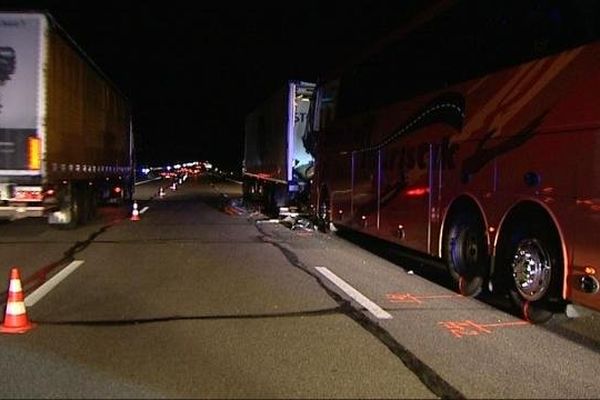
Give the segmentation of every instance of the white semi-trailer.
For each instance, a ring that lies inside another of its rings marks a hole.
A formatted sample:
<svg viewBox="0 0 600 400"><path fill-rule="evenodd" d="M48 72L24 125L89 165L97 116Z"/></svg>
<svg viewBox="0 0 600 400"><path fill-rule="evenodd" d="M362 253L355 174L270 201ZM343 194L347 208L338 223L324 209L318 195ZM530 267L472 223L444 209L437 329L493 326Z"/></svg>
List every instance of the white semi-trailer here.
<svg viewBox="0 0 600 400"><path fill-rule="evenodd" d="M94 214L97 204L104 202L120 202L131 198L134 186L134 153L129 101L49 14L41 12L0 12L0 218L9 219L34 216L47 218L49 223L71 228L88 221Z"/></svg>
<svg viewBox="0 0 600 400"><path fill-rule="evenodd" d="M265 100L247 115L245 124L244 169L244 196L246 200L259 204L266 213L276 214L281 207L295 206L300 210L309 205L310 182L314 168L314 159L305 146L305 129L311 96L316 84L300 81L288 81L282 88Z"/></svg>

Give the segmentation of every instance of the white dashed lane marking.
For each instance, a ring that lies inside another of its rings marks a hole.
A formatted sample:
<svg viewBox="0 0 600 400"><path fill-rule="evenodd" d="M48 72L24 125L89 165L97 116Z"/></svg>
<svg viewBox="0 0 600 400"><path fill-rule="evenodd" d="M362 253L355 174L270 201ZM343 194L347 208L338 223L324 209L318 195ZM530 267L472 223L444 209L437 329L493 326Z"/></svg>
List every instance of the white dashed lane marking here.
<svg viewBox="0 0 600 400"><path fill-rule="evenodd" d="M327 268L325 267L315 267L317 271L323 275L349 296L361 305L377 318L382 319L393 319L392 315L388 313L376 304L350 285L336 275Z"/></svg>
<svg viewBox="0 0 600 400"><path fill-rule="evenodd" d="M46 282L30 294L24 298L24 302L27 307L33 306L35 304L48 293L77 268L85 262L81 260L75 260L66 267L60 271Z"/></svg>

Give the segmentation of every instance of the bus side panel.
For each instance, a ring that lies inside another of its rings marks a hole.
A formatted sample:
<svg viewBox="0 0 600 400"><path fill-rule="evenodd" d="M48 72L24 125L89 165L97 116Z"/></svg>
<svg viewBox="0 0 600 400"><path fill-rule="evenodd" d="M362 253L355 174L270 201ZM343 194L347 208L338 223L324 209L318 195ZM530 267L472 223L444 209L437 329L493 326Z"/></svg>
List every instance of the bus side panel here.
<svg viewBox="0 0 600 400"><path fill-rule="evenodd" d="M574 216L574 207L573 194L576 190L577 159L576 154L578 153L577 132L540 132L518 148L501 156L497 160L498 169L497 182L497 191L492 204L488 208L490 225L497 227L502 217L508 212L511 207L520 201L529 200L537 202L549 211L555 223L564 242L570 244L574 243L574 233L568 223ZM565 262L571 263L572 246L569 246ZM502 145L502 141L498 140L491 143L498 146Z"/></svg>
<svg viewBox="0 0 600 400"><path fill-rule="evenodd" d="M600 273L593 270L600 270L600 100L600 73L596 70L600 62L600 45L596 44L586 48L584 65L588 70L577 71L578 75L584 78L568 94L548 118L549 122L565 131L569 129L567 141L577 148L573 150L568 147L555 154L555 164L563 165L570 162L576 170L575 183L575 192L570 192L572 198L570 205L573 209L572 217L564 220L565 231L569 232L567 242L572 250L573 258L567 281L569 298L575 302L600 311L600 295L596 293L585 293L580 288L581 279L585 275L592 276L597 282L600 277Z"/></svg>
<svg viewBox="0 0 600 400"><path fill-rule="evenodd" d="M547 208L554 219L562 239L566 266L563 291L564 297L576 303L600 310L600 297L595 293L585 293L579 289L579 284L587 266L598 268L600 264L600 253L597 246L600 241L600 131L600 121L597 94L600 87L600 74L592 73L583 67L594 65L600 54L600 48L596 45L587 48L566 75L564 80L557 79L552 82L560 86L551 90L552 95L544 98L559 97L548 111L543 122L532 137L514 150L498 158L498 194L493 205L487 209L497 211L490 219L494 225L509 206L522 199L531 199L539 202ZM528 186L527 181L533 177L540 183ZM587 78L577 80L575 76ZM575 86L565 84L577 82ZM502 145L499 141L495 146Z"/></svg>
<svg viewBox="0 0 600 400"><path fill-rule="evenodd" d="M351 153L332 153L321 159L320 170L321 175L326 176L326 180L321 181L321 186L319 190L326 189L328 193L319 193L320 196L329 196L329 200L331 204L331 214L332 222L343 225L352 226L353 221L352 214L352 157ZM327 199L320 198L320 202L327 201Z"/></svg>
<svg viewBox="0 0 600 400"><path fill-rule="evenodd" d="M580 304L600 310L600 297L597 293L588 294L578 289L582 277L589 274L594 276L596 280L600 280L600 129L578 132L576 141L579 147L579 157L577 157L577 196L575 200L575 218L567 222L575 238L573 267L568 282L571 289L572 300ZM598 272L592 273L586 271L586 267L591 267Z"/></svg>

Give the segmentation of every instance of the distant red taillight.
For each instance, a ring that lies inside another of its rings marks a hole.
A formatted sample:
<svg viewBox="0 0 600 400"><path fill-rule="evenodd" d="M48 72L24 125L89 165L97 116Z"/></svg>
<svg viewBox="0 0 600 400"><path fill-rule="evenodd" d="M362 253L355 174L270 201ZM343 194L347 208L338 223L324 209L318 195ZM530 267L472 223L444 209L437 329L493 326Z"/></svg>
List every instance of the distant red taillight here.
<svg viewBox="0 0 600 400"><path fill-rule="evenodd" d="M22 188L16 188L14 195L13 200L20 201L42 201L42 193L41 189L37 188L24 187Z"/></svg>

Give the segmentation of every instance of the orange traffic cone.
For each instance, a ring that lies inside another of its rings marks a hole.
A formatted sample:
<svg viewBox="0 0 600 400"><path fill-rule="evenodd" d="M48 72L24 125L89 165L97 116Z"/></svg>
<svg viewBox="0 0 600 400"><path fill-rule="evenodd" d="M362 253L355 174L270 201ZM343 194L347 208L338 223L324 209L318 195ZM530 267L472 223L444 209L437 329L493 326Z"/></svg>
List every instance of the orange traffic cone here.
<svg viewBox="0 0 600 400"><path fill-rule="evenodd" d="M136 201L134 201L133 205L133 209L132 214L130 220L133 221L139 221L140 219L139 215L138 206Z"/></svg>
<svg viewBox="0 0 600 400"><path fill-rule="evenodd" d="M4 320L2 326L0 326L0 332L5 333L24 333L36 326L28 320L26 313L26 308L24 302L24 297L18 268L12 268L10 274L10 279Z"/></svg>
<svg viewBox="0 0 600 400"><path fill-rule="evenodd" d="M161 186L159 190L159 197L162 198L165 196L165 192L162 186Z"/></svg>

